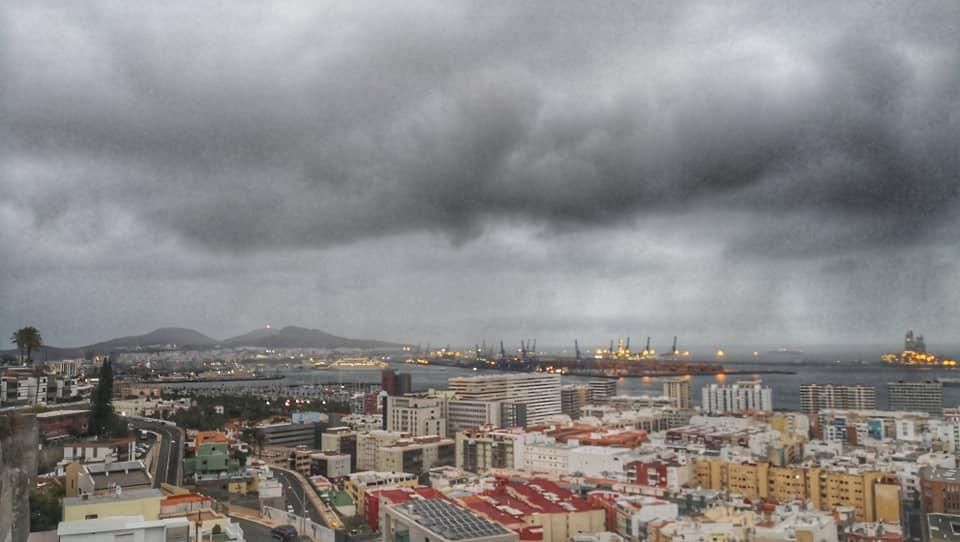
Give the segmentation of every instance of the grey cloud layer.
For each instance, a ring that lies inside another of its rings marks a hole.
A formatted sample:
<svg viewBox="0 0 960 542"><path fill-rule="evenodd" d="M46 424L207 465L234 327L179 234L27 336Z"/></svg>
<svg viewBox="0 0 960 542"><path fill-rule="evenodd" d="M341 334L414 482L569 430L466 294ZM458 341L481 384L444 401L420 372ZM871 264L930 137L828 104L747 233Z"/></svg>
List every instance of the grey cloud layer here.
<svg viewBox="0 0 960 542"><path fill-rule="evenodd" d="M343 311L377 301L380 316L355 324L368 335L412 314L443 332L458 333L440 301L422 301L422 296L455 296L478 314L458 320L463 327L481 327L513 300L543 303L497 325L554 327L563 337L587 319L603 334L638 318L637 299L655 305L664 325L720 334L724 326L757 331L757 335L799 331L811 337L840 320L855 320L857 337L905 323L882 313L892 302L905 320L925 317L911 300L932 305L930 318L951 319L946 308L955 299L960 158L960 3L716 3L452 3L204 5L159 8L133 4L6 2L0 9L0 250L17 255L0 274L0 290L28 283L0 313L7 326L64 302L44 293L80 274L75 312L89 299L109 297L125 308L119 321L179 324L178 303L210 319L259 324L256 306L296 303L298 285ZM164 321L135 316L142 304L157 304ZM117 297L109 285L129 290L146 283L154 291ZM385 338L401 339L420 330L394 327ZM292 324L308 314L289 309L279 314ZM342 260L371 258L378 272ZM852 298L888 290L893 300ZM268 287L255 301L241 299L245 293ZM163 292L191 292L189 302ZM453 243L425 241L439 235Z"/></svg>
<svg viewBox="0 0 960 542"><path fill-rule="evenodd" d="M112 202L145 222L210 247L234 249L326 245L408 231L443 231L458 239L473 238L489 221L517 217L559 229L606 225L718 201L734 209L809 217L836 224L837 241L900 242L918 238L957 201L960 67L956 53L959 14L956 3L890 4L879 8L739 9L689 5L672 11L617 4L606 6L527 6L528 12L445 6L340 12L333 6L282 16L248 8L222 14L215 9L75 8L69 11L27 3L6 9L3 69L3 153L37 165L5 181L7 196L18 197L12 186L30 182L45 184L24 201L40 225L67 212L77 197Z"/></svg>

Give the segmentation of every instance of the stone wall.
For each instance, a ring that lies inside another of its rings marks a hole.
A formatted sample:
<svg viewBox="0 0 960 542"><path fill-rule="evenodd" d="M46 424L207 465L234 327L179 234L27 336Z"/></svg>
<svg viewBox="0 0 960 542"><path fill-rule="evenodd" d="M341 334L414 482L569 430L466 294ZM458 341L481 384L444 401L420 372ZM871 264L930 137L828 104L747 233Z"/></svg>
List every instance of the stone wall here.
<svg viewBox="0 0 960 542"><path fill-rule="evenodd" d="M25 542L29 534L30 523L29 495L34 486L37 472L38 434L37 419L31 414L1 414L0 419L0 542Z"/></svg>

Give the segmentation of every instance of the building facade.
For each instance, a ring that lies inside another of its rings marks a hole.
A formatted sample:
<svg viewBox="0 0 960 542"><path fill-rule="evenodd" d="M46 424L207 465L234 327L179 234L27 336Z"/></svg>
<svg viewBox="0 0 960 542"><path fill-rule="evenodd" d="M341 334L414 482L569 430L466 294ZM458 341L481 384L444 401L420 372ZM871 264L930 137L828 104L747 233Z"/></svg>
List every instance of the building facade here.
<svg viewBox="0 0 960 542"><path fill-rule="evenodd" d="M471 377L453 377L448 380L449 390L459 399L478 401L506 401L526 405L526 423L535 423L562 412L560 375L537 373L488 375Z"/></svg>

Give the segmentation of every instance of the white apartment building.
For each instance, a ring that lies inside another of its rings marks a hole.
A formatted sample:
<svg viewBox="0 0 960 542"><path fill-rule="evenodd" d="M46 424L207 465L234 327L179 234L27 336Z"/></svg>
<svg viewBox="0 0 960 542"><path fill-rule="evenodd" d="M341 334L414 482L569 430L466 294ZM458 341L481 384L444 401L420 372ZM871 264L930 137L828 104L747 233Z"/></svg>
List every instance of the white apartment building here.
<svg viewBox="0 0 960 542"><path fill-rule="evenodd" d="M394 444L398 441L408 436L408 434L396 431L374 430L364 433L358 433L356 437L356 467L358 471L376 470L376 466L378 463L378 453L386 447Z"/></svg>
<svg viewBox="0 0 960 542"><path fill-rule="evenodd" d="M445 437L447 433L447 422L444 414L445 410L444 399L432 397L388 396L385 413L387 430L408 433L413 436L427 436L434 435Z"/></svg>
<svg viewBox="0 0 960 542"><path fill-rule="evenodd" d="M742 381L730 385L711 384L702 388L702 405L704 413L716 415L749 411L760 412L772 412L772 391L770 387L764 386L760 380Z"/></svg>
<svg viewBox="0 0 960 542"><path fill-rule="evenodd" d="M453 377L448 380L448 387L457 399L492 402L497 401L507 401L526 405L526 424L537 423L553 415L562 413L560 375L539 373L521 373L519 374L504 374L469 377Z"/></svg>

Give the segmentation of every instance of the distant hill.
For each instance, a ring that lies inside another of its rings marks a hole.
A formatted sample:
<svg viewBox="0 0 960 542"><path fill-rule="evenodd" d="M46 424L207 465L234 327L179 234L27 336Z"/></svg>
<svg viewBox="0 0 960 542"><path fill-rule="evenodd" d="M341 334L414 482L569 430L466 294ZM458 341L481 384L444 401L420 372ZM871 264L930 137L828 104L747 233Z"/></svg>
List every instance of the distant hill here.
<svg viewBox="0 0 960 542"><path fill-rule="evenodd" d="M345 338L327 333L323 331L294 326L287 326L279 329L271 328L261 328L239 336L226 339L222 344L226 346L253 346L271 348L374 348L399 346L400 344L374 340Z"/></svg>
<svg viewBox="0 0 960 542"><path fill-rule="evenodd" d="M174 345L178 348L224 346L248 346L270 348L385 348L400 346L400 344L374 340L344 338L314 329L292 326L288 326L280 329L261 328L242 335L219 341L195 330L172 327L160 328L147 334L117 338L81 347L65 347L45 346L33 354L37 361L52 359L79 358L90 351L104 354L117 351L158 348ZM0 351L0 355L18 356L16 348Z"/></svg>
<svg viewBox="0 0 960 542"><path fill-rule="evenodd" d="M195 330L183 328L168 327L158 329L146 334L113 339L86 346L76 347L67 347L45 346L34 353L33 357L38 361L50 359L79 358L89 351L100 353L108 353L119 350L146 349L171 345L176 345L180 347L203 347L217 345L218 341ZM18 351L14 348L9 350L0 351L0 355L18 356Z"/></svg>
<svg viewBox="0 0 960 542"><path fill-rule="evenodd" d="M183 328L169 327L157 329L149 333L142 335L123 337L97 343L84 348L101 352L120 349L143 348L154 346L175 345L179 347L188 346L209 346L216 345L218 341L195 330Z"/></svg>

